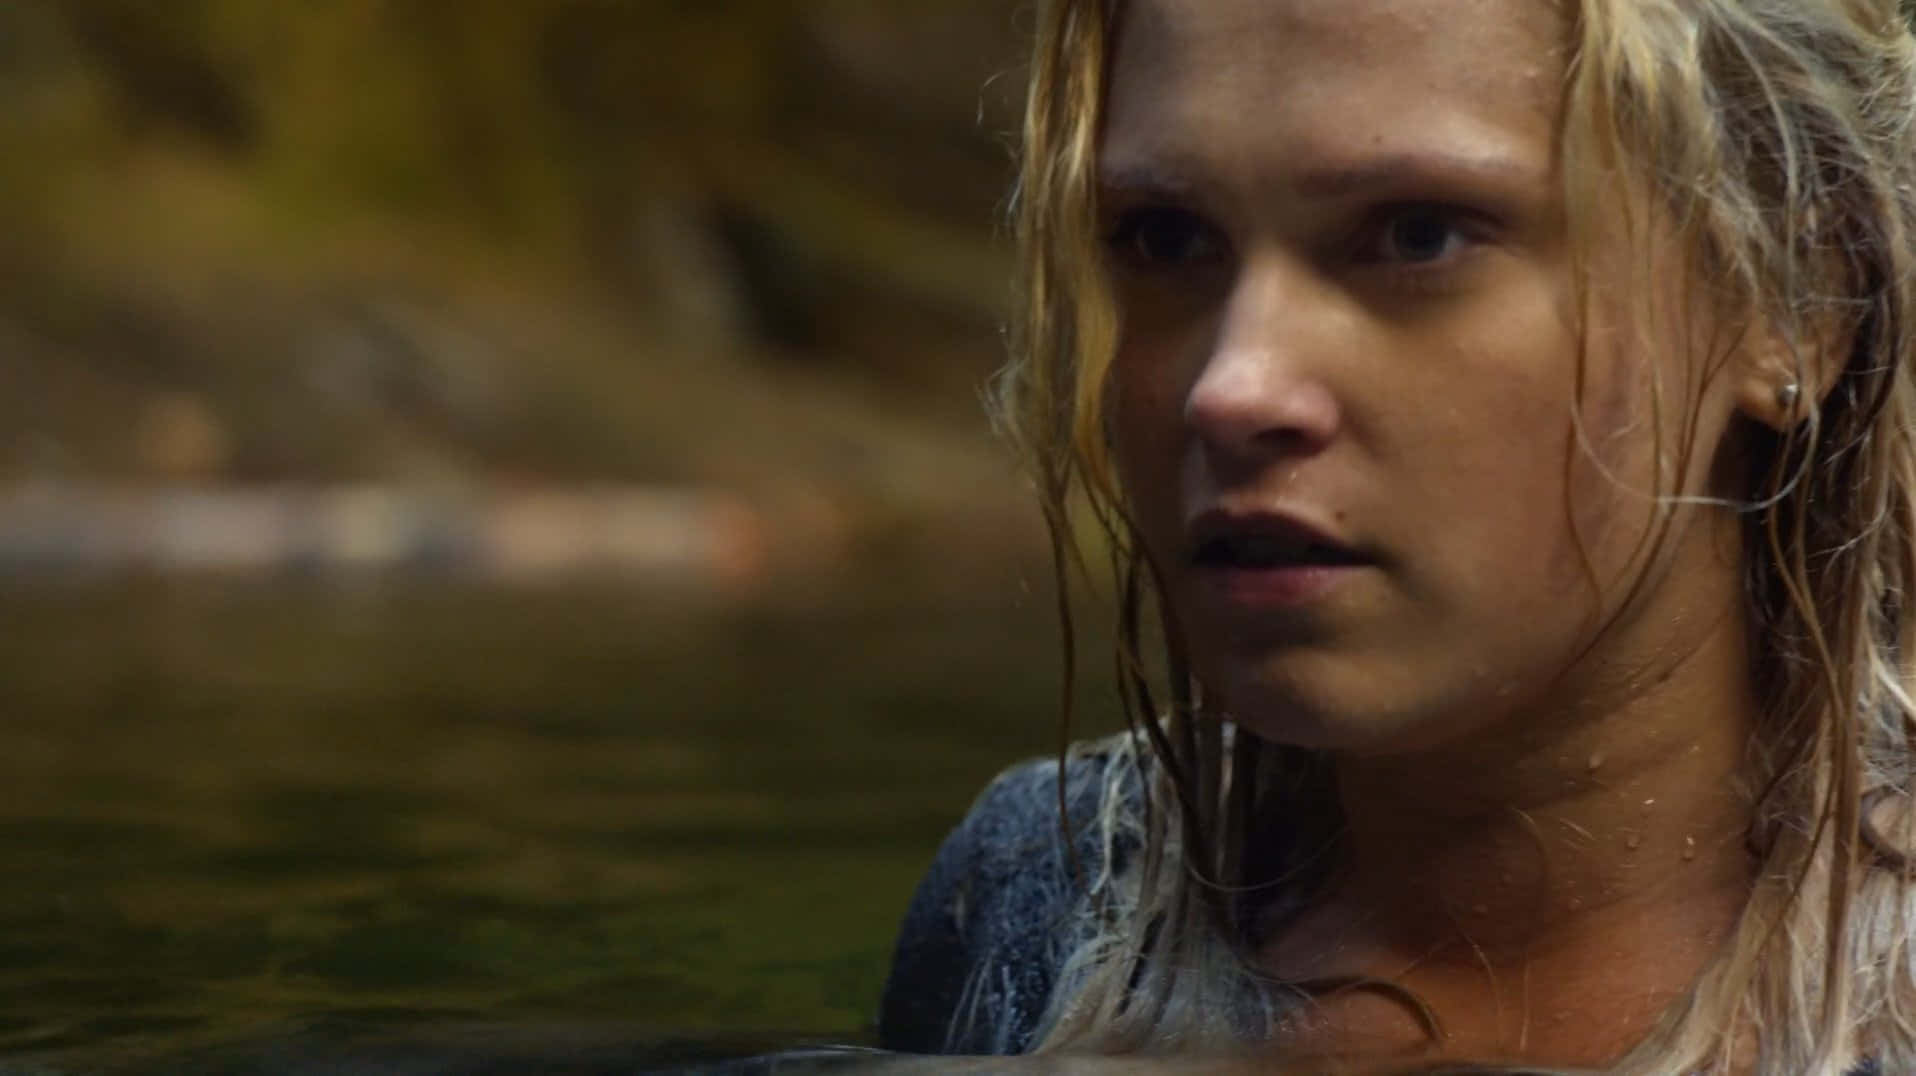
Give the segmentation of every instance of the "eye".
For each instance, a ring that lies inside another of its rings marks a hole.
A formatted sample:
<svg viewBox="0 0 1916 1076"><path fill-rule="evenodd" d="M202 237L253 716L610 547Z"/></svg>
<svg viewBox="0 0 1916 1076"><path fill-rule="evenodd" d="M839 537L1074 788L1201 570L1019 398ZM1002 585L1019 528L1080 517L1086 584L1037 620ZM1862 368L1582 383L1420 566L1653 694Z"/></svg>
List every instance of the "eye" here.
<svg viewBox="0 0 1916 1076"><path fill-rule="evenodd" d="M1390 209L1383 214L1364 251L1364 260L1415 267L1431 265L1455 257L1474 242L1469 216L1462 211L1438 205L1415 205Z"/></svg>
<svg viewBox="0 0 1916 1076"><path fill-rule="evenodd" d="M1223 255L1225 243L1218 231L1194 213L1165 206L1124 211L1106 234L1105 242L1113 257L1121 263L1145 269L1167 269L1213 262Z"/></svg>

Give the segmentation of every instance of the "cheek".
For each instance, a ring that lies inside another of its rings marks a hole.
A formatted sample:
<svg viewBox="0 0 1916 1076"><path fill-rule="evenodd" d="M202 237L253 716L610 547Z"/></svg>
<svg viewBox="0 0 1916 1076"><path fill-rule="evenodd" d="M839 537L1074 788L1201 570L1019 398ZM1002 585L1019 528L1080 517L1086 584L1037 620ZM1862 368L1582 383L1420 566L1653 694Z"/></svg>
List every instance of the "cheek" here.
<svg viewBox="0 0 1916 1076"><path fill-rule="evenodd" d="M1580 541L1609 526L1619 510L1600 468L1591 468L1575 444L1575 435L1561 397L1548 402L1541 395L1528 393L1489 413L1519 416L1500 423L1496 436L1457 437L1430 455L1444 460L1458 487L1435 518L1444 522L1410 544L1413 550L1424 541L1449 552L1441 561L1462 568L1455 597L1476 607L1486 601L1495 608L1479 609L1505 623L1519 623L1531 616L1561 609L1572 594L1565 588L1580 572Z"/></svg>
<svg viewBox="0 0 1916 1076"><path fill-rule="evenodd" d="M1656 417L1652 404L1652 370L1637 348L1624 346L1623 334L1600 330L1583 341L1565 318L1569 300L1559 295L1553 303L1537 302L1525 330L1508 325L1502 339L1510 343L1527 340L1531 346L1499 355L1495 339L1480 339L1475 354L1497 356L1483 370L1485 382L1504 385L1503 397L1481 402L1480 415L1504 415L1507 434L1502 467L1508 510L1523 521L1528 549L1509 551L1560 580L1568 569L1588 586L1590 571L1616 568L1606 551L1633 544L1652 520L1660 484L1655 473Z"/></svg>
<svg viewBox="0 0 1916 1076"><path fill-rule="evenodd" d="M1710 417L1714 408L1682 369L1661 369L1637 353L1591 360L1592 374L1578 410L1581 434L1567 472L1569 509L1578 535L1587 546L1606 590L1630 585L1660 545L1662 524L1675 518L1665 507L1675 495L1704 493L1713 454L1709 449L1722 427Z"/></svg>
<svg viewBox="0 0 1916 1076"><path fill-rule="evenodd" d="M1639 407L1641 396L1634 378L1617 369L1590 369L1582 395L1564 410L1564 425L1557 454L1562 496L1555 507L1559 525L1569 542L1594 563L1577 565L1582 571L1598 568L1599 552L1631 529L1632 517L1644 514L1653 500L1654 484L1642 447L1647 432ZM1588 366L1600 366L1593 358Z"/></svg>
<svg viewBox="0 0 1916 1076"><path fill-rule="evenodd" d="M1517 646L1525 639L1560 650L1563 632L1573 631L1593 613L1592 579L1612 574L1614 537L1628 533L1633 512L1643 519L1649 503L1625 490L1641 482L1633 456L1636 388L1614 378L1599 357L1579 358L1572 338L1542 302L1529 318L1499 318L1494 332L1458 333L1439 367L1446 374L1393 395L1393 418L1379 428L1418 431L1415 438L1385 445L1399 504L1423 510L1394 518L1392 535L1406 552L1404 580L1418 630L1433 638ZM1418 408L1418 401L1454 400L1454 407ZM1572 410L1581 390L1581 426Z"/></svg>
<svg viewBox="0 0 1916 1076"><path fill-rule="evenodd" d="M1682 265L1660 250L1650 254L1649 281L1640 288L1628 282L1643 279L1605 259L1601 274L1620 283L1596 297L1575 404L1578 434L1565 474L1568 513L1606 593L1635 587L1664 553L1673 523L1680 531L1693 510L1674 505L1671 498L1714 493L1710 472L1730 415L1729 383L1718 367L1710 324L1697 321L1680 280Z"/></svg>
<svg viewBox="0 0 1916 1076"><path fill-rule="evenodd" d="M1569 372L1583 361L1582 378L1567 378L1563 385L1529 385L1528 417L1513 425L1508 451L1485 500L1504 507L1483 537L1485 555L1475 558L1476 592L1502 626L1484 625L1486 632L1523 626L1508 642L1529 653L1566 655L1593 641L1630 601L1647 600L1639 585L1658 578L1656 564L1674 548L1659 526L1667 517L1658 506L1678 483L1658 473L1660 451L1673 465L1686 435L1680 420L1689 405L1678 390L1654 406L1651 369L1635 357L1594 354L1565 360Z"/></svg>
<svg viewBox="0 0 1916 1076"><path fill-rule="evenodd" d="M1110 369L1105 403L1106 427L1125 501L1152 552L1162 552L1183 526L1179 493L1187 441L1183 416L1187 385L1163 354L1129 344L1119 350Z"/></svg>

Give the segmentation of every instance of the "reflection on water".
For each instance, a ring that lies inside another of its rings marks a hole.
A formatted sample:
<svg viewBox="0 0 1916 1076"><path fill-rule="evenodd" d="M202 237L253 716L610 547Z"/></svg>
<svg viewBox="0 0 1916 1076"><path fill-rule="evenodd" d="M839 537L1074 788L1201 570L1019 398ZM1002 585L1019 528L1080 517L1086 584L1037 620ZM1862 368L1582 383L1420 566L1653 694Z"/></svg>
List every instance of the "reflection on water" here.
<svg viewBox="0 0 1916 1076"><path fill-rule="evenodd" d="M670 606L627 592L485 592L396 587L358 593L167 584L1 593L0 680L9 703L0 744L0 1059L166 1069L170 1057L227 1058L231 1071L316 1044L471 1033L559 1054L667 1062L670 1048L743 1053L805 1041L865 1042L897 918L935 843L994 769L1052 744L1055 651L1045 606L994 582L965 604L903 598L749 611Z"/></svg>

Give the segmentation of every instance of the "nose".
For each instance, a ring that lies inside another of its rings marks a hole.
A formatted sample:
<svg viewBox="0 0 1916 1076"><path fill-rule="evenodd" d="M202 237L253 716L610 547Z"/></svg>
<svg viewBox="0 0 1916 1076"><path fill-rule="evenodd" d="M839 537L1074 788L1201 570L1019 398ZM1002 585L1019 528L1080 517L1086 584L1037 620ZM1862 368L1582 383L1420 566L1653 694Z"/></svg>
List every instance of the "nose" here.
<svg viewBox="0 0 1916 1076"><path fill-rule="evenodd" d="M1335 316L1321 297L1313 300L1308 289L1288 285L1281 267L1245 267L1223 309L1215 343L1186 398L1183 418L1213 462L1241 465L1315 454L1333 442L1342 421L1337 397L1319 375L1336 346L1327 321Z"/></svg>

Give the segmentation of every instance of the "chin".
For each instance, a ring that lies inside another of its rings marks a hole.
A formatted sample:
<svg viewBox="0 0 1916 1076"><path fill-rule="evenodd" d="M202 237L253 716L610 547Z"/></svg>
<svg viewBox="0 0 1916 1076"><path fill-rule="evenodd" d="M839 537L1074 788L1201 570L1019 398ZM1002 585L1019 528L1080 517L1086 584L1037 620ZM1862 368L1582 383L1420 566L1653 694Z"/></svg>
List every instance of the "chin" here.
<svg viewBox="0 0 1916 1076"><path fill-rule="evenodd" d="M1239 727L1266 741L1312 750L1367 756L1380 756L1416 753L1441 747L1478 724L1462 717L1485 709L1461 700L1405 691L1404 677L1372 669L1324 667L1334 663L1295 660L1276 665L1219 667L1200 675L1203 683Z"/></svg>

